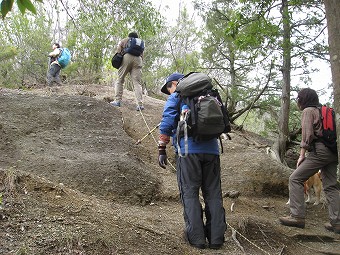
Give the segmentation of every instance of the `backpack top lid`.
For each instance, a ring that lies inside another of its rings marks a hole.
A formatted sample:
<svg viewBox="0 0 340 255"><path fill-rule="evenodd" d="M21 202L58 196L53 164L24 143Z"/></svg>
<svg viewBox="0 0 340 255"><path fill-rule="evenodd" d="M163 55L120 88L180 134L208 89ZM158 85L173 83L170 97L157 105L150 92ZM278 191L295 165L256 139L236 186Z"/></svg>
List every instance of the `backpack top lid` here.
<svg viewBox="0 0 340 255"><path fill-rule="evenodd" d="M179 82L177 86L175 91L179 93L182 96L189 97L194 96L206 89L206 90L214 88L213 87L210 77L203 73L195 72L191 72L183 77Z"/></svg>
<svg viewBox="0 0 340 255"><path fill-rule="evenodd" d="M323 107L319 107L320 115L320 120L322 124L322 132L320 136L321 140L325 145L325 146L329 148L332 152L337 153L337 138L335 122L335 114L334 109L326 106L321 106Z"/></svg>
<svg viewBox="0 0 340 255"><path fill-rule="evenodd" d="M129 53L135 56L141 56L144 50L144 41L142 39L133 37L129 37L126 47L124 51L125 53Z"/></svg>
<svg viewBox="0 0 340 255"><path fill-rule="evenodd" d="M321 117L322 121L323 129L333 131L336 129L334 125L335 125L333 118L333 108L330 108L326 106L322 106L321 109Z"/></svg>

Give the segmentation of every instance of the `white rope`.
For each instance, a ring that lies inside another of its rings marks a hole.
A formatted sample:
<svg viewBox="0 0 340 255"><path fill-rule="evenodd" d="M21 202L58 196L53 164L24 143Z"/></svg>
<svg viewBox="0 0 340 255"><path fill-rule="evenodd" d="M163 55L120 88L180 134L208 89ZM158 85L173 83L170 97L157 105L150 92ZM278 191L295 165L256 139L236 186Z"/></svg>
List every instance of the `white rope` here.
<svg viewBox="0 0 340 255"><path fill-rule="evenodd" d="M146 120L143 114L141 109L139 109L139 111L146 126L153 139L156 144L157 144L157 142L148 124L146 121Z"/></svg>
<svg viewBox="0 0 340 255"><path fill-rule="evenodd" d="M141 108L139 111L146 126L154 141L157 146L158 146L158 143L153 134L143 114ZM167 160L167 161L172 168L174 172L176 172L176 168L173 166L169 160Z"/></svg>
<svg viewBox="0 0 340 255"><path fill-rule="evenodd" d="M174 173L175 172L177 171L175 167L173 166L169 160L168 161L169 164L172 168Z"/></svg>

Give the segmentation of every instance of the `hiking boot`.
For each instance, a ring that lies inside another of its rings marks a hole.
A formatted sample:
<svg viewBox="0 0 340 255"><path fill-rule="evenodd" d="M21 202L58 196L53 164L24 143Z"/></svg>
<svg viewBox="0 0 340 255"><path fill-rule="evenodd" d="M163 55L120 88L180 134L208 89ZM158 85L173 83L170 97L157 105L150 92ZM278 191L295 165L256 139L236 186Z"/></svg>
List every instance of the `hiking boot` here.
<svg viewBox="0 0 340 255"><path fill-rule="evenodd" d="M209 244L209 248L212 249L218 250L219 249L223 246L223 242L222 244Z"/></svg>
<svg viewBox="0 0 340 255"><path fill-rule="evenodd" d="M121 105L122 104L118 101L112 101L111 100L110 105L117 107L120 107Z"/></svg>
<svg viewBox="0 0 340 255"><path fill-rule="evenodd" d="M335 225L333 225L330 223L325 223L324 226L327 230L334 232L338 234L340 234L340 226L339 224Z"/></svg>
<svg viewBox="0 0 340 255"><path fill-rule="evenodd" d="M279 220L281 224L287 226L300 228L304 228L305 226L305 220L304 218L300 218L291 216L288 216L284 217L280 217Z"/></svg>
<svg viewBox="0 0 340 255"><path fill-rule="evenodd" d="M145 109L143 105L139 105L136 107L136 111L141 111Z"/></svg>
<svg viewBox="0 0 340 255"><path fill-rule="evenodd" d="M187 236L186 231L183 231L183 238L186 243L193 247L200 249L205 249L206 247L206 245L204 244L196 244L190 243L190 242Z"/></svg>
<svg viewBox="0 0 340 255"><path fill-rule="evenodd" d="M223 245L225 241L225 238L223 234L222 243L211 243L211 237L207 228L206 226L205 228L205 235L209 242L209 248L212 249L217 250L221 248L222 248Z"/></svg>

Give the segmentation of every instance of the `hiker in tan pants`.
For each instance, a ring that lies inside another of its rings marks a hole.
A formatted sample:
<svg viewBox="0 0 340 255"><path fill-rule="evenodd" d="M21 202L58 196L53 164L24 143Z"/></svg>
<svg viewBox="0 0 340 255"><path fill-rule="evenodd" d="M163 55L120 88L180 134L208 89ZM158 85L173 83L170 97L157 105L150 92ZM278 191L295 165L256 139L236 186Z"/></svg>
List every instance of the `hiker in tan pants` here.
<svg viewBox="0 0 340 255"><path fill-rule="evenodd" d="M122 63L118 71L118 79L115 85L115 101L110 102L110 105L120 107L122 99L123 93L123 87L125 79L127 74L130 74L131 78L134 88L137 106L136 111L144 110L143 102L142 83L142 70L143 60L144 42L138 38L138 33L133 32L128 35L128 37L123 39L118 45L117 52L124 55ZM141 45L137 45L138 49L134 49L130 50L130 46L129 43L133 38L137 44L141 44L143 47L138 47Z"/></svg>
<svg viewBox="0 0 340 255"><path fill-rule="evenodd" d="M123 85L127 74L130 73L131 78L134 88L135 95L137 102L138 106L143 106L142 91L142 83L141 79L142 75L142 58L140 57L134 56L130 54L125 54L123 60L121 67L118 70L118 75L119 77L115 85L115 98L116 102L120 102L122 101L123 89Z"/></svg>

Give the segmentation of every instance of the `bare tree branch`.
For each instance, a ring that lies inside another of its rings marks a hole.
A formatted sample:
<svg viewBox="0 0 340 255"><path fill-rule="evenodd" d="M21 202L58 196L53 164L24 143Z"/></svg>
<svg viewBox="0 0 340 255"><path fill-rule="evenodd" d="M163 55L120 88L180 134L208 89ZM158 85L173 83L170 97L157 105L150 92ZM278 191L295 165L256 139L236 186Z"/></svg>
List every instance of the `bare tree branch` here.
<svg viewBox="0 0 340 255"><path fill-rule="evenodd" d="M67 14L71 19L71 20L74 25L76 29L77 27L76 22L75 21L71 14L69 13L68 9L65 5L63 1L64 0L60 0L61 3L65 10Z"/></svg>
<svg viewBox="0 0 340 255"><path fill-rule="evenodd" d="M265 85L262 89L257 95L254 99L253 102L239 111L238 112L238 113L231 116L231 122L232 122L239 117L245 112L248 111L247 115L245 119L246 119L248 115L250 110L254 108L254 105L259 99L266 90L268 87L270 80L271 82L272 71L274 64L272 60L272 64L271 62L269 73L267 77L267 81Z"/></svg>

